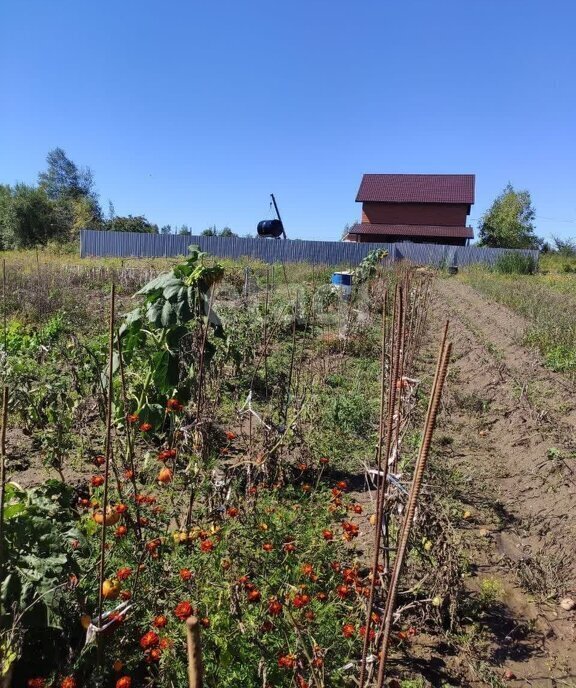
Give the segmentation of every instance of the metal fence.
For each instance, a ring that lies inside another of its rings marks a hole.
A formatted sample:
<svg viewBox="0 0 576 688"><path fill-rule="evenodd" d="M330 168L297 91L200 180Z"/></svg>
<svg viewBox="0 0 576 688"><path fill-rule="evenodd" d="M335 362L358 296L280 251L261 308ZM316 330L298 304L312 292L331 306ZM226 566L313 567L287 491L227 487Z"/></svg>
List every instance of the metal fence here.
<svg viewBox="0 0 576 688"><path fill-rule="evenodd" d="M291 240L280 240L220 237L145 234L137 233L82 230L80 240L81 257L171 257L187 255L190 245L197 245L204 251L222 258L240 259L244 257L255 258L267 263L282 262L286 263L301 262L326 265L357 265L370 251L383 248L388 250L390 261L408 260L417 264L446 267L453 266L463 266L478 263L492 265L505 253L515 252L529 255L537 262L539 251L450 246L406 242L389 244Z"/></svg>

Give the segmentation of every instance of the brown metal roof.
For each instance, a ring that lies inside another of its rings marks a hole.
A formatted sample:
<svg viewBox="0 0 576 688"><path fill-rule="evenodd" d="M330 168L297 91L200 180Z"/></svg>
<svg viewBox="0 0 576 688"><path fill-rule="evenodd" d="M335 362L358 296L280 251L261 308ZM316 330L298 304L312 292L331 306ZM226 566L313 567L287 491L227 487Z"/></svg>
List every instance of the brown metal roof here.
<svg viewBox="0 0 576 688"><path fill-rule="evenodd" d="M392 235L403 236L444 237L457 238L474 238L474 233L472 227L450 226L416 225L402 225L380 224L358 223L349 228L348 234Z"/></svg>
<svg viewBox="0 0 576 688"><path fill-rule="evenodd" d="M407 203L445 203L474 204L474 195L475 175L465 174L364 174L357 196L355 201Z"/></svg>

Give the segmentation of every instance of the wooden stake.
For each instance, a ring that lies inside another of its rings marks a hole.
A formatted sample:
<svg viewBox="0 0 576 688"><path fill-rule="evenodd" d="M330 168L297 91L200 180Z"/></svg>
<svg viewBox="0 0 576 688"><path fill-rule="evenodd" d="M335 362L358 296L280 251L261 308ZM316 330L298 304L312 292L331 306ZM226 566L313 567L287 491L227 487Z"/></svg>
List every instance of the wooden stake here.
<svg viewBox="0 0 576 688"><path fill-rule="evenodd" d="M200 632L198 618L194 616L189 616L186 621L187 643L188 671L188 676L189 688L203 688L203 673L200 638Z"/></svg>

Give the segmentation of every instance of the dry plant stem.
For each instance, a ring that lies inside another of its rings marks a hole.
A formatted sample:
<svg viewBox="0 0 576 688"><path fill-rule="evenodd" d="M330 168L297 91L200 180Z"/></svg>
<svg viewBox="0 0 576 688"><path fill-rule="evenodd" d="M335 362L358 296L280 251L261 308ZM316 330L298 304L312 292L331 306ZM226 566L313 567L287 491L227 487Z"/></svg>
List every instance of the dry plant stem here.
<svg viewBox="0 0 576 688"><path fill-rule="evenodd" d="M276 335L279 330L281 325L280 318L279 318L274 329L267 329L267 338L264 343L264 349L259 355L255 362L251 378L250 389L252 390L254 383L255 379L261 364L265 357L265 351L267 353L269 349L274 336ZM285 306L280 313L280 315L283 315L285 310Z"/></svg>
<svg viewBox="0 0 576 688"><path fill-rule="evenodd" d="M283 417L284 426L286 426L289 406L290 402L290 396L296 349L296 322L298 307L298 294L296 294L296 299L294 304L293 315L292 340L290 364L286 390L286 402Z"/></svg>
<svg viewBox="0 0 576 688"><path fill-rule="evenodd" d="M443 342L439 355L435 379L426 418L422 442L416 464L402 529L399 538L396 557L388 591L385 613L377 684L377 688L382 688L384 679L390 635L399 579L405 556L412 523L414 518L424 472L427 463L431 441L451 352L452 344Z"/></svg>
<svg viewBox="0 0 576 688"><path fill-rule="evenodd" d="M111 291L110 302L109 347L108 376L107 412L106 421L106 446L104 480L104 488L102 504L103 513L106 514L108 503L109 474L112 449L112 424L113 370L114 338L115 296L115 285L113 282ZM101 627L102 623L103 591L103 586L105 570L106 528L105 519L103 519L101 530L101 546L100 551L99 574L98 617L98 626ZM103 660L103 649L100 634L98 634L98 651L100 664Z"/></svg>
<svg viewBox="0 0 576 688"><path fill-rule="evenodd" d="M3 258L3 329L4 351L5 355L7 355L7 318L6 295L6 262Z"/></svg>
<svg viewBox="0 0 576 688"><path fill-rule="evenodd" d="M199 623L197 617L191 615L186 621L187 648L188 668L188 680L189 688L203 688L203 671L201 649Z"/></svg>
<svg viewBox="0 0 576 688"><path fill-rule="evenodd" d="M398 322L399 334L398 344L399 350L399 358L397 379L395 384L400 386L397 392L397 404L395 416L396 420L394 424L393 441L392 446L394 459L392 469L395 474L397 468L400 437L400 433L403 403L402 381L405 371L405 350L407 322L406 317L408 305L407 300L409 296L408 278L402 290L404 297L399 324Z"/></svg>
<svg viewBox="0 0 576 688"><path fill-rule="evenodd" d="M268 398L268 358L267 335L268 319L269 301L270 279L270 269L267 265L266 272L266 288L264 309L263 328L263 348L265 384L265 394L267 400Z"/></svg>
<svg viewBox="0 0 576 688"><path fill-rule="evenodd" d="M8 411L8 388L4 386L3 391L2 414L2 425L0 437L0 580L4 580L4 558L5 554L4 543L4 507L5 495L6 473L6 435Z"/></svg>
<svg viewBox="0 0 576 688"><path fill-rule="evenodd" d="M296 378L294 394L294 402L297 407L300 390L301 377L303 370L306 351L307 335L310 327L311 317L311 307L307 313L304 331L302 337L301 350L296 373Z"/></svg>
<svg viewBox="0 0 576 688"><path fill-rule="evenodd" d="M127 415L128 403L127 398L125 373L123 359L122 343L119 333L117 335L119 366L125 423L126 437L126 443L129 467L131 474L131 481L135 497L137 493L136 476L132 438L130 430L130 425L127 419ZM136 517L135 529L138 540L141 541L142 537L140 522L140 507L138 501L135 499Z"/></svg>
<svg viewBox="0 0 576 688"><path fill-rule="evenodd" d="M203 401L204 365L206 343L208 334L209 324L208 317L212 309L215 290L215 286L211 288L209 300L207 319L203 330L199 361L199 367L198 386L196 398L196 426L199 427L202 411ZM190 529L192 517L192 511L195 495L193 487L191 487L190 492L188 508L186 518L186 530Z"/></svg>
<svg viewBox="0 0 576 688"><path fill-rule="evenodd" d="M200 352L198 386L196 406L196 418L197 424L200 419L203 402L204 365L205 353L206 344L209 326L209 322L208 318L212 309L215 289L215 287L212 287L210 293L207 318L204 328Z"/></svg>
<svg viewBox="0 0 576 688"><path fill-rule="evenodd" d="M381 478L382 451L384 428L386 385L386 318L387 292L385 289L383 297L382 322L381 351L381 381L380 396L379 429L377 448L377 481L376 504L380 502L380 492L383 488ZM381 528L376 527L374 537L374 552L370 588L365 625L366 630L364 638L360 670L359 684L360 688L364 687L366 668L366 661L370 640L371 617L375 591L375 583L377 578L380 553Z"/></svg>

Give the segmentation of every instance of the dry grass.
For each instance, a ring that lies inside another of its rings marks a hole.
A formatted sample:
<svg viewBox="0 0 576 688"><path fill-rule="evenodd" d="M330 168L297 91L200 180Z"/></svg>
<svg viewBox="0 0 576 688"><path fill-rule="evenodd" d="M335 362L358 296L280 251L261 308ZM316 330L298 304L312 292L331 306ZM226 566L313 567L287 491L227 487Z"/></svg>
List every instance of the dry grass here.
<svg viewBox="0 0 576 688"><path fill-rule="evenodd" d="M525 343L538 349L549 367L568 374L572 377L576 376L576 274L568 273L564 274L554 273L534 275L503 275L494 273L482 268L474 267L462 273L461 279L490 298L510 308L527 319L529 323L525 332Z"/></svg>

